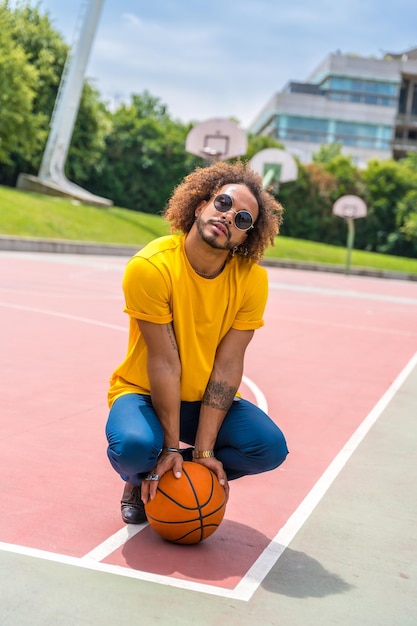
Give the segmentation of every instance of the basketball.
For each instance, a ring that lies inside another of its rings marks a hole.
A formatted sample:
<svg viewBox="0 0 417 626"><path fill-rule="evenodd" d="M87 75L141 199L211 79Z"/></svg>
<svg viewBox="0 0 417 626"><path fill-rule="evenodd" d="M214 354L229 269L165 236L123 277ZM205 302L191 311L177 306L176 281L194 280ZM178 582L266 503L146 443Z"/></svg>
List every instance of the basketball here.
<svg viewBox="0 0 417 626"><path fill-rule="evenodd" d="M179 544L195 544L205 539L214 533L220 524L224 516L226 504L225 492L214 473L204 466L197 463L185 461L183 465L181 478L175 478L172 471L167 472L160 479L155 497L145 505L146 514L151 528L165 540Z"/></svg>

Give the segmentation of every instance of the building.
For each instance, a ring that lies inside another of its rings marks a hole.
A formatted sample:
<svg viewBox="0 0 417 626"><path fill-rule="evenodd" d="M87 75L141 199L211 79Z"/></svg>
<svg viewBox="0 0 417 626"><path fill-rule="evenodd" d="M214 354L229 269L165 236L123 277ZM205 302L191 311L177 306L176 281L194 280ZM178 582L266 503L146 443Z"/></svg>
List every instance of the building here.
<svg viewBox="0 0 417 626"><path fill-rule="evenodd" d="M321 144L340 143L344 154L351 155L357 166L364 166L370 158L386 159L391 157L400 158L410 151L417 151L417 48L399 54L388 53L381 59L363 57L338 53L328 55L305 82L291 82L280 92L275 94L259 114L249 129L250 134L271 136L283 143L287 151L305 163L311 162L312 155L317 152Z"/></svg>

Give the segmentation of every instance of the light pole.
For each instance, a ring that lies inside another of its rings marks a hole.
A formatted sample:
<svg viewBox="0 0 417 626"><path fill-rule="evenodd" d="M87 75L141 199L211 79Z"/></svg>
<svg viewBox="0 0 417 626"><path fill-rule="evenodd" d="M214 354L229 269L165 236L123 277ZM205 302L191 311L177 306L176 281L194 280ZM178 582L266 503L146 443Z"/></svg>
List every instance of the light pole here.
<svg viewBox="0 0 417 626"><path fill-rule="evenodd" d="M103 2L103 0L84 0L82 7L85 12L76 35L73 49L69 52L64 68L50 124L50 130L38 175L38 177L21 174L16 185L21 188L74 198L92 204L103 206L111 206L111 201L94 195L67 179L65 173L65 165L83 90L85 72L92 46Z"/></svg>

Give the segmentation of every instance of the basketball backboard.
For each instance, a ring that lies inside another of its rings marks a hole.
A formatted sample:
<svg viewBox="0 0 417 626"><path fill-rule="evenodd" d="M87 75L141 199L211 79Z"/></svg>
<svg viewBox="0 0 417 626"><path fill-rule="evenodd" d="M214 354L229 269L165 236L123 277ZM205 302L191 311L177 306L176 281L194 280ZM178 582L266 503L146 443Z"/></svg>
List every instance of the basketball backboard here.
<svg viewBox="0 0 417 626"><path fill-rule="evenodd" d="M347 219L353 219L365 217L367 214L367 207L364 201L360 197L353 195L346 195L341 197L334 203L333 208L333 213L338 216Z"/></svg>
<svg viewBox="0 0 417 626"><path fill-rule="evenodd" d="M186 151L206 159L219 160L224 160L245 155L247 150L247 138L245 132L238 127L236 123L230 120L221 118L213 118L198 124L192 128L186 139Z"/></svg>
<svg viewBox="0 0 417 626"><path fill-rule="evenodd" d="M293 156L283 150L274 148L269 148L260 151L253 156L250 162L251 167L259 174L263 177L264 187L272 183L278 185L281 183L297 179L298 173L298 168Z"/></svg>

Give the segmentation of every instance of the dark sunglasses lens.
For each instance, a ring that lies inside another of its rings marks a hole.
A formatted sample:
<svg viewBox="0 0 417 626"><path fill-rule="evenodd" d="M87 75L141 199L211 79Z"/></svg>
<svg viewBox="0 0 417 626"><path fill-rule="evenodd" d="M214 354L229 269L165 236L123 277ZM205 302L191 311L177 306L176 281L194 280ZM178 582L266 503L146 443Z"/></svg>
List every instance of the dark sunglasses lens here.
<svg viewBox="0 0 417 626"><path fill-rule="evenodd" d="M243 210L238 212L235 216L235 223L236 227L240 230L247 230L253 225L253 221L252 216L248 211Z"/></svg>
<svg viewBox="0 0 417 626"><path fill-rule="evenodd" d="M216 209L220 212L226 212L230 210L232 206L232 199L229 195L225 194L221 194L217 196L216 196L214 200L214 205Z"/></svg>

